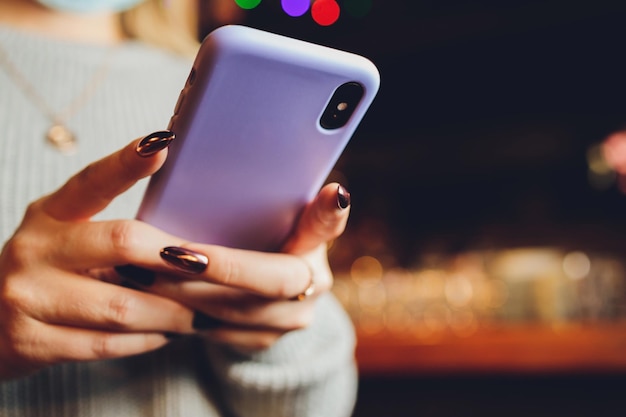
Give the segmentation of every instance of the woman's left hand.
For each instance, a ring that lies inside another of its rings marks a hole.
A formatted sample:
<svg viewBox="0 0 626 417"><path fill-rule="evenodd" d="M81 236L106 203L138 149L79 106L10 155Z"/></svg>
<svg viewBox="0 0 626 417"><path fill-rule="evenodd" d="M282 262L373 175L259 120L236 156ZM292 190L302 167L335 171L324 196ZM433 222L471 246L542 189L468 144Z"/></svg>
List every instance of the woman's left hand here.
<svg viewBox="0 0 626 417"><path fill-rule="evenodd" d="M194 309L198 312L194 320L194 327L213 340L241 348L252 349L264 349L274 344L278 338L287 332L307 327L313 318L315 299L332 288L333 280L327 257L327 243L336 238L343 232L349 215L350 195L342 186L335 183L325 186L314 200L306 206L294 232L281 253L269 253L235 249L212 245L179 242L167 242L168 247L161 251L161 257L165 260L157 275L134 267L119 268L118 272L138 285L141 289L173 299Z"/></svg>

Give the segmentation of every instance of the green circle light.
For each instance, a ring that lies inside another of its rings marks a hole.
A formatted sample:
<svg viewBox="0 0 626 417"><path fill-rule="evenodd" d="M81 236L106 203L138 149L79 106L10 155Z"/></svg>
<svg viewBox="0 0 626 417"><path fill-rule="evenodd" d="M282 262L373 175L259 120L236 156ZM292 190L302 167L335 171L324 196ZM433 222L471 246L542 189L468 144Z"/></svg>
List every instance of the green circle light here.
<svg viewBox="0 0 626 417"><path fill-rule="evenodd" d="M359 18L365 16L372 8L373 4L373 0L344 0L344 6L346 10L351 16Z"/></svg>
<svg viewBox="0 0 626 417"><path fill-rule="evenodd" d="M260 4L261 0L235 0L236 4L243 9L252 9L256 7Z"/></svg>

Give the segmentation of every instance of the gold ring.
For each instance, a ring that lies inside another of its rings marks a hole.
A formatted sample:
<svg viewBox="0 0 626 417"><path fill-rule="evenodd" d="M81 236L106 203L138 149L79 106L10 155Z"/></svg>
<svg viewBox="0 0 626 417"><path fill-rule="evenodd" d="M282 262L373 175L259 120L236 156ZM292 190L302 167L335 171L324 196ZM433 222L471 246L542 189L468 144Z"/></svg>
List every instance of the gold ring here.
<svg viewBox="0 0 626 417"><path fill-rule="evenodd" d="M289 300L293 301L302 301L311 296L315 293L315 285L313 277L313 269L308 262L303 260L309 271L309 282L307 286L304 291Z"/></svg>

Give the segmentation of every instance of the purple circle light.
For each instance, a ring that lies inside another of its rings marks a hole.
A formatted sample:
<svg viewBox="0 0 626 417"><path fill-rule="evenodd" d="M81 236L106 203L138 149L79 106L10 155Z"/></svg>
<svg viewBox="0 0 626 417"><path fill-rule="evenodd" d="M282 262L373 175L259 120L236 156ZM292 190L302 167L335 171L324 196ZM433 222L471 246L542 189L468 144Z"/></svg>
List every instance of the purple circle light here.
<svg viewBox="0 0 626 417"><path fill-rule="evenodd" d="M301 16L307 12L309 8L310 4L310 0L281 0L282 7L286 14L293 17L297 17Z"/></svg>

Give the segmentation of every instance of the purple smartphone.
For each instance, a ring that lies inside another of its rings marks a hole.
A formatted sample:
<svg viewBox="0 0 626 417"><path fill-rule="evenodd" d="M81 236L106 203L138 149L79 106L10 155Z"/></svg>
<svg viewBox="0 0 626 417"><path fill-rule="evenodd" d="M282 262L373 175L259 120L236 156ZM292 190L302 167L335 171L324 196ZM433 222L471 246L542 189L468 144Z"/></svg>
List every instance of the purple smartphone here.
<svg viewBox="0 0 626 417"><path fill-rule="evenodd" d="M313 198L320 189L376 94L379 84L379 73L370 61L357 55L242 26L231 25L214 30L203 41L186 84L180 95L169 128L178 137L171 145L166 164L151 178L137 217L168 232L193 241L246 249L278 251L288 236L303 206Z"/></svg>

